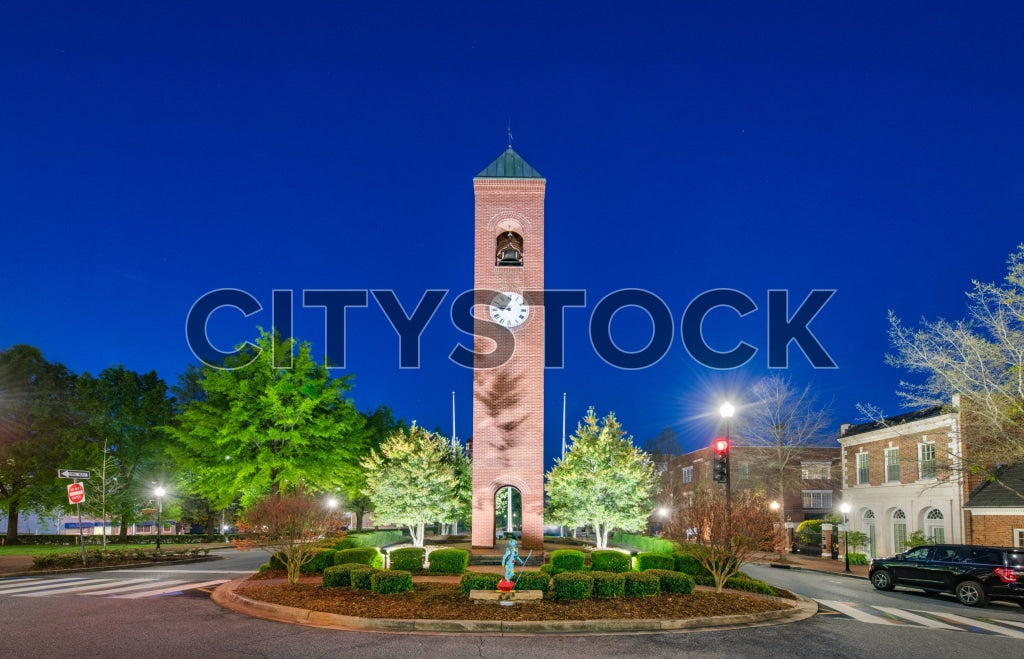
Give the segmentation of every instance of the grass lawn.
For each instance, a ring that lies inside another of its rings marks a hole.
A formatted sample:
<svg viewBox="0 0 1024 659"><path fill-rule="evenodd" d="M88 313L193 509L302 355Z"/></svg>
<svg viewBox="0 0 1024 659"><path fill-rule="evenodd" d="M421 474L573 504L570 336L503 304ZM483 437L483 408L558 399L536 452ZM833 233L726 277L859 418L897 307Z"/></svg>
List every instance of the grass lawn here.
<svg viewBox="0 0 1024 659"><path fill-rule="evenodd" d="M0 556L55 554L76 554L81 552L81 547L77 545L64 546L44 545L18 545L14 546L0 546ZM161 551L171 551L197 548L222 547L227 546L222 543L216 545L173 543L161 542ZM146 545L134 544L115 544L108 541L107 550L142 549L148 551L155 551L155 545L151 544ZM87 544L86 551L101 550L103 546Z"/></svg>

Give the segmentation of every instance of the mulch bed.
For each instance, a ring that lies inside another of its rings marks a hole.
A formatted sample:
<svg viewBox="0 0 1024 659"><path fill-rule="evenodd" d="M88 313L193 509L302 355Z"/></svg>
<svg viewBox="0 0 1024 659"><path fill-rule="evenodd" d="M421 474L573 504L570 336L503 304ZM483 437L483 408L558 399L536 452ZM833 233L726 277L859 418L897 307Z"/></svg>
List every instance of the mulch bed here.
<svg viewBox="0 0 1024 659"><path fill-rule="evenodd" d="M731 592L716 593L706 590L699 590L691 594L665 594L644 598L593 599L569 601L544 600L530 603L519 603L510 607L474 602L460 593L458 585L449 583L416 583L414 591L389 595L377 595L367 591L354 591L349 588L323 588L316 583L300 583L295 586L251 579L238 590L239 594L257 600L322 612L370 618L456 620L541 621L615 619L672 619L743 614L792 608L791 604L776 598L769 598Z"/></svg>

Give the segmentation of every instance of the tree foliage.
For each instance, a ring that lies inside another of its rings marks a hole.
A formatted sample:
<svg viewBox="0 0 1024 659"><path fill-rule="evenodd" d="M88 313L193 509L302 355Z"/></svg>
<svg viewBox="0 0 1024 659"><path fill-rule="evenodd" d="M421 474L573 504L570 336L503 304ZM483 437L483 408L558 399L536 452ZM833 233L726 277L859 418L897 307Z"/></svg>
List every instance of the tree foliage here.
<svg viewBox="0 0 1024 659"><path fill-rule="evenodd" d="M720 592L727 580L738 572L742 563L748 560L754 552L770 551L777 545L780 526L769 508L767 499L763 493L751 490L736 492L728 503L725 496L706 490L696 490L692 502L676 511L666 528L665 536L678 542L714 577L716 592Z"/></svg>
<svg viewBox="0 0 1024 659"><path fill-rule="evenodd" d="M280 339L263 331L254 346L241 347L241 354L221 367L204 367L197 382L202 391L182 406L181 413L167 431L177 440L174 455L181 467L191 472L194 491L208 499L214 509L224 508L240 497L244 507L270 493L282 492L302 485L308 491L345 489L356 477L363 438L363 419L345 394L350 390L350 377L331 378L326 366L318 364L311 357L309 344ZM293 356L291 365L282 369L275 364L275 350L279 361L284 354Z"/></svg>
<svg viewBox="0 0 1024 659"><path fill-rule="evenodd" d="M634 445L611 412L599 421L591 407L582 422L578 424L568 451L546 475L548 506L545 516L553 522L573 526L593 524L599 550L607 547L608 533L614 528L637 530L643 529L654 507L653 498L658 486L658 479L649 455Z"/></svg>
<svg viewBox="0 0 1024 659"><path fill-rule="evenodd" d="M899 394L906 407L948 406L954 395L959 395L966 427L975 429L963 436L964 454L954 457L971 468L992 474L997 463L1018 463L1024 461L1024 247L1023 243L1008 259L1008 271L1003 285L973 281L968 297L968 318L954 321L922 319L917 328L907 327L893 311L889 312L889 337L894 351L885 358L890 365L924 376L923 382L901 381Z"/></svg>
<svg viewBox="0 0 1024 659"><path fill-rule="evenodd" d="M359 460L361 465L362 460L372 451L378 449L384 441L398 430L408 426L403 420L395 418L392 408L382 405L376 408L373 412L363 413L364 421L364 440L361 446L362 453ZM366 479L364 470L360 468L347 483L345 494L350 507L356 515L356 532L361 531L364 513L372 510L371 501L366 492Z"/></svg>
<svg viewBox="0 0 1024 659"><path fill-rule="evenodd" d="M451 442L439 434L429 432L414 423L412 428L398 428L363 461L366 481L365 490L374 509L375 521L384 524L397 524L409 526L414 546L422 546L426 523L449 522L468 516L471 499L471 470L461 445L452 446Z"/></svg>

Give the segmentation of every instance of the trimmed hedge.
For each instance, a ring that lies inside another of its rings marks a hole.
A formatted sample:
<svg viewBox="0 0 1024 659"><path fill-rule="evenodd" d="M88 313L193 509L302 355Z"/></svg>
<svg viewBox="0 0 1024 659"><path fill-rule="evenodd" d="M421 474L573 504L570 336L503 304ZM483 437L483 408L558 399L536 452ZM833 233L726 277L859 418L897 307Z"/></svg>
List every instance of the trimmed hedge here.
<svg viewBox="0 0 1024 659"><path fill-rule="evenodd" d="M632 558L629 554L616 550L596 550L590 553L591 561L591 569L595 571L613 572L616 573L630 571L632 568Z"/></svg>
<svg viewBox="0 0 1024 659"><path fill-rule="evenodd" d="M585 558L584 552L577 550L566 549L552 551L549 556L550 572L553 576L565 572L581 572L584 570Z"/></svg>
<svg viewBox="0 0 1024 659"><path fill-rule="evenodd" d="M850 565L867 565L869 562L866 555L867 554L851 552L849 554L849 561Z"/></svg>
<svg viewBox="0 0 1024 659"><path fill-rule="evenodd" d="M468 568L469 556L469 552L462 549L438 549L431 552L429 556L429 572L437 574L462 574Z"/></svg>
<svg viewBox="0 0 1024 659"><path fill-rule="evenodd" d="M637 570L641 572L645 570L652 569L666 570L673 571L675 568L675 560L672 555L652 552L642 552L637 555Z"/></svg>
<svg viewBox="0 0 1024 659"><path fill-rule="evenodd" d="M671 554L679 548L677 543L666 539L617 531L612 536L609 542L613 544L633 547L640 551L668 554Z"/></svg>
<svg viewBox="0 0 1024 659"><path fill-rule="evenodd" d="M626 574L619 572L597 571L593 571L589 573L593 580L593 596L597 598L612 598L624 596Z"/></svg>
<svg viewBox="0 0 1024 659"><path fill-rule="evenodd" d="M591 597L594 587L594 578L588 574L577 572L561 572L554 576L551 583L552 599L559 600L577 600Z"/></svg>
<svg viewBox="0 0 1024 659"><path fill-rule="evenodd" d="M460 592L464 595L468 596L471 590L496 590L498 582L503 578L500 574L490 573L465 572L460 579Z"/></svg>
<svg viewBox="0 0 1024 659"><path fill-rule="evenodd" d="M387 569L373 572L371 575L371 591L376 594L384 595L402 592L413 591L413 584L411 572L405 570Z"/></svg>
<svg viewBox="0 0 1024 659"><path fill-rule="evenodd" d="M354 590L372 590L372 577L378 570L372 567L363 566L350 571L350 577L351 585Z"/></svg>
<svg viewBox="0 0 1024 659"><path fill-rule="evenodd" d="M334 545L335 549L344 549L364 547L376 547L399 542L405 537L405 532L401 528L392 530L372 531L348 534Z"/></svg>
<svg viewBox="0 0 1024 659"><path fill-rule="evenodd" d="M635 572L623 573L625 578L624 591L624 595L628 597L642 597L655 596L660 594L660 577L648 571L646 572Z"/></svg>
<svg viewBox="0 0 1024 659"><path fill-rule="evenodd" d="M281 552L272 553L268 562L271 567L270 570L286 570L287 568L285 561Z"/></svg>
<svg viewBox="0 0 1024 659"><path fill-rule="evenodd" d="M322 587L344 587L351 586L351 571L368 568L365 564L359 563L347 563L328 568L323 574L322 583Z"/></svg>
<svg viewBox="0 0 1024 659"><path fill-rule="evenodd" d="M515 590L539 590L547 592L550 584L550 576L542 571L522 571L516 581Z"/></svg>
<svg viewBox="0 0 1024 659"><path fill-rule="evenodd" d="M346 563L361 563L372 567L379 568L383 568L383 558L379 550L375 547L362 547L337 550L335 553L335 563L339 565Z"/></svg>
<svg viewBox="0 0 1024 659"><path fill-rule="evenodd" d="M657 575L659 579L659 585L661 593L674 593L689 594L694 592L696 584L694 578L688 575L673 570L651 569L645 572Z"/></svg>
<svg viewBox="0 0 1024 659"><path fill-rule="evenodd" d="M423 570L424 558L426 554L424 547L405 547L393 550L389 554L389 565L390 569L414 572Z"/></svg>
<svg viewBox="0 0 1024 659"><path fill-rule="evenodd" d="M710 574L691 553L680 552L673 553L675 571L681 572L696 577L710 576Z"/></svg>
<svg viewBox="0 0 1024 659"><path fill-rule="evenodd" d="M726 588L768 595L775 595L775 590L765 582L750 578L745 575L738 575L728 578L722 587ZM708 576L703 577L694 577L696 583L701 585L714 587L714 577Z"/></svg>
<svg viewBox="0 0 1024 659"><path fill-rule="evenodd" d="M323 573L326 569L335 565L335 555L336 551L333 549L321 549L314 555L312 559L300 567L300 573L305 574Z"/></svg>

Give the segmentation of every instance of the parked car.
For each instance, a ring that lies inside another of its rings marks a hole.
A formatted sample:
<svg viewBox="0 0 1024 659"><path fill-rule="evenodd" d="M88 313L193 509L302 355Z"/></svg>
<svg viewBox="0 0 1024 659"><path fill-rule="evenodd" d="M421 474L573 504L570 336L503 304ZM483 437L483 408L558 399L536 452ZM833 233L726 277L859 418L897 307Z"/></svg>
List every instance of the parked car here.
<svg viewBox="0 0 1024 659"><path fill-rule="evenodd" d="M896 586L918 588L931 592L952 592L962 604L969 606L982 606L990 600L1013 601L1024 607L1024 548L1010 548L985 546L940 544L920 546L893 557L872 560L869 569L869 578L876 589L890 591Z"/></svg>

